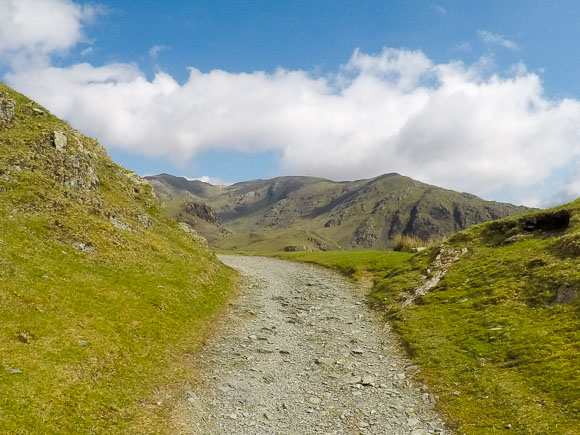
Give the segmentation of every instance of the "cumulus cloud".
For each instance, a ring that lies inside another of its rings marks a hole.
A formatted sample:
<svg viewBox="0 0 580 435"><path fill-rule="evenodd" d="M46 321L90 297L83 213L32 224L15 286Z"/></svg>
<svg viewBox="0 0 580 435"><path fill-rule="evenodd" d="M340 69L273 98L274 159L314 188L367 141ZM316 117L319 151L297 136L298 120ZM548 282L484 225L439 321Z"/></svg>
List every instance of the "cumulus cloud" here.
<svg viewBox="0 0 580 435"><path fill-rule="evenodd" d="M7 61L16 66L21 67L32 62L47 63L50 55L64 53L84 40L83 27L84 23L92 22L96 16L104 12L103 7L92 5L79 5L69 0L0 0L0 60Z"/></svg>
<svg viewBox="0 0 580 435"><path fill-rule="evenodd" d="M467 66L460 62L437 64L420 51L387 48L375 55L355 51L350 60L334 74L324 77L314 77L307 72L280 69L274 72L234 73L219 70L203 73L193 67L186 82L181 84L162 71L149 81L136 65L114 64L98 67L81 63L70 67L14 71L7 75L9 83L39 101L83 131L98 137L107 145L152 157L166 157L182 163L206 150L218 148L249 152L280 149L284 171L343 179L363 178L393 171L450 188L487 195L499 190L532 185L548 178L580 153L580 102L572 99L550 100L544 96L540 78L519 65L507 77L488 73L486 61Z"/></svg>
<svg viewBox="0 0 580 435"><path fill-rule="evenodd" d="M489 31L485 30L479 30L478 33L479 36L482 41L487 44L496 45L512 50L517 50L518 46L515 42L508 39L504 35L495 34Z"/></svg>
<svg viewBox="0 0 580 435"><path fill-rule="evenodd" d="M306 71L279 69L273 72L231 73L220 69L204 73L192 67L185 83L180 83L168 74L160 71L150 80L136 64L121 63L97 66L85 62L65 67L52 67L49 60L84 40L83 25L95 17L99 10L78 5L69 0L0 0L0 58L8 61L11 69L4 77L9 84L33 98L87 134L98 137L104 145L146 156L167 158L182 165L208 149L224 149L246 152L273 150L281 156L280 167L286 173L322 176L334 179L364 178L395 171L437 185L491 197L496 192L521 191L537 202L545 199L533 194L533 187L553 183L558 173L577 173L574 163L580 161L580 101L573 99L550 99L545 96L539 76L518 63L505 75L496 74L487 57L469 66L457 61L438 64L421 51L387 48L373 55L356 50L348 61L335 72L321 76ZM559 178L561 198L579 194L578 181ZM487 42L515 49L514 42L482 30L479 36ZM159 53L160 47L152 48L152 57Z"/></svg>

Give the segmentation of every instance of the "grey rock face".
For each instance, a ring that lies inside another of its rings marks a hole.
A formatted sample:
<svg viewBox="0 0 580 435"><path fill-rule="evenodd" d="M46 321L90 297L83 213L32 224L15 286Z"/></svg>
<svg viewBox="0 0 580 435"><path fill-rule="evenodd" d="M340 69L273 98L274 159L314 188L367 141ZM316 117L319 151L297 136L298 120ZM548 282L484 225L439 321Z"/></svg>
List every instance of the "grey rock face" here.
<svg viewBox="0 0 580 435"><path fill-rule="evenodd" d="M62 131L53 131L37 143L33 148L35 152L35 159L34 166L50 172L56 181L65 186L75 190L95 190L100 186L100 181L94 167L94 154L86 149L83 145L80 136L74 132L68 132L69 136Z"/></svg>
<svg viewBox="0 0 580 435"><path fill-rule="evenodd" d="M213 208L205 204L198 203L192 202L186 206L185 211L192 216L196 216L204 220L209 223L219 223L219 221L215 211Z"/></svg>
<svg viewBox="0 0 580 435"><path fill-rule="evenodd" d="M15 111L16 104L15 100L8 98L4 97L0 95L0 128L1 128L8 124L13 118Z"/></svg>

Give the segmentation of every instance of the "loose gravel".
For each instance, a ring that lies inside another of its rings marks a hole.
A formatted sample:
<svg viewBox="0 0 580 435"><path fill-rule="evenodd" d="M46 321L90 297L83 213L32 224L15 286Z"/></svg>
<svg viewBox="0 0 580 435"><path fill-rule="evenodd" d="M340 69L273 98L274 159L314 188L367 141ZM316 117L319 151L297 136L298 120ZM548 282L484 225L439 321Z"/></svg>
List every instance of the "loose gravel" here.
<svg viewBox="0 0 580 435"><path fill-rule="evenodd" d="M179 419L186 423L184 431L196 434L443 434L449 433L433 408L435 398L412 380L417 368L400 355L388 326L381 325L366 305L360 291L338 274L313 266L259 257L219 256L223 262L239 270L244 277L243 291L234 303L218 335L206 344L197 359L197 370L205 381L192 387L187 393L185 414Z"/></svg>

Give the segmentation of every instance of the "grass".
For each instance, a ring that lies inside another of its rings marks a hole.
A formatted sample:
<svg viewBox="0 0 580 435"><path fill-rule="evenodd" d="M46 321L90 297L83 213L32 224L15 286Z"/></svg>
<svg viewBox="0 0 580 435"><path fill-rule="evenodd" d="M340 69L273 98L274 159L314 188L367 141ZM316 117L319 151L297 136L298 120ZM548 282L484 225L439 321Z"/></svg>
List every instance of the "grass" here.
<svg viewBox="0 0 580 435"><path fill-rule="evenodd" d="M387 251L359 250L351 250L349 251L307 252L302 252L266 254L274 256L281 259L318 264L338 271L345 275L356 279L367 273L371 273L376 276L378 276L393 268L398 267L404 263L411 255L406 253Z"/></svg>
<svg viewBox="0 0 580 435"><path fill-rule="evenodd" d="M580 301L573 297L580 292L580 200L563 208L573 213L569 227L556 230L523 231L526 222L543 213L479 225L457 234L444 243L446 249L468 248L468 252L457 262L448 267L448 272L435 289L402 310L402 301L434 271L427 270L439 251L437 245L415 255L395 253L394 261L373 252L351 253L347 252L276 254L282 258L313 262L357 276L364 270L372 271L376 283L370 299L377 308L384 311L420 370L418 382L426 382L438 397L436 406L456 432L472 434L514 433L527 434L576 434L580 432Z"/></svg>
<svg viewBox="0 0 580 435"><path fill-rule="evenodd" d="M159 202L152 196L150 187L132 181L125 170L112 162L95 140L78 136L84 149L76 145L76 135L69 126L50 115L35 116L30 108L38 106L0 84L0 93L17 100L17 113L11 124L0 131L0 381L0 433L174 433L170 420L173 403L184 394L185 383L196 378L188 361L204 340L216 315L235 287L235 273L220 263L209 248L177 228L177 224L165 218ZM65 165L70 157L88 162L101 180L98 189L70 189L59 182L60 178L79 175ZM46 141L54 130L64 131L69 140L69 149L61 156ZM108 216L115 216L132 227L131 232L114 228ZM73 243L85 243L93 248L94 253L83 252L73 248ZM148 217L152 226L147 228L138 218Z"/></svg>

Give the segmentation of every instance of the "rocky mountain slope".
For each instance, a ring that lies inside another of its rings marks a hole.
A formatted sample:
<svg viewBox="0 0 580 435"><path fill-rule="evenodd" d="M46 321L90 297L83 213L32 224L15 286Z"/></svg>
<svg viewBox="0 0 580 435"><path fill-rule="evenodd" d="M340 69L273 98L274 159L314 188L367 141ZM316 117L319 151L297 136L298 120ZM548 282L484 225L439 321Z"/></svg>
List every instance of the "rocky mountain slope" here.
<svg viewBox="0 0 580 435"><path fill-rule="evenodd" d="M86 137L50 114L47 110L0 83L0 324L0 426L3 433L111 433L170 432L165 423L173 390L167 386L189 375L185 355L194 351L213 312L222 304L231 286L231 272L221 264L203 241L182 230L176 222L165 217L160 202L151 194L151 186L134 173L114 163L95 139Z"/></svg>
<svg viewBox="0 0 580 435"><path fill-rule="evenodd" d="M170 215L176 216L181 221L186 221L189 214L190 224L204 234L209 234L210 241L220 247L257 250L300 249L313 250L370 248L381 249L390 248L397 235L408 235L428 241L466 228L471 225L529 211L528 208L484 200L473 195L456 192L425 184L397 174L388 174L371 179L348 182L338 182L312 177L280 177L269 180L255 180L227 186L215 186L199 181L190 181L183 178L163 174L147 178L157 195L165 201ZM216 218L220 220L220 229L207 230L208 219L185 210L193 204L205 204L214 209ZM233 234L228 234L224 228L231 230Z"/></svg>

